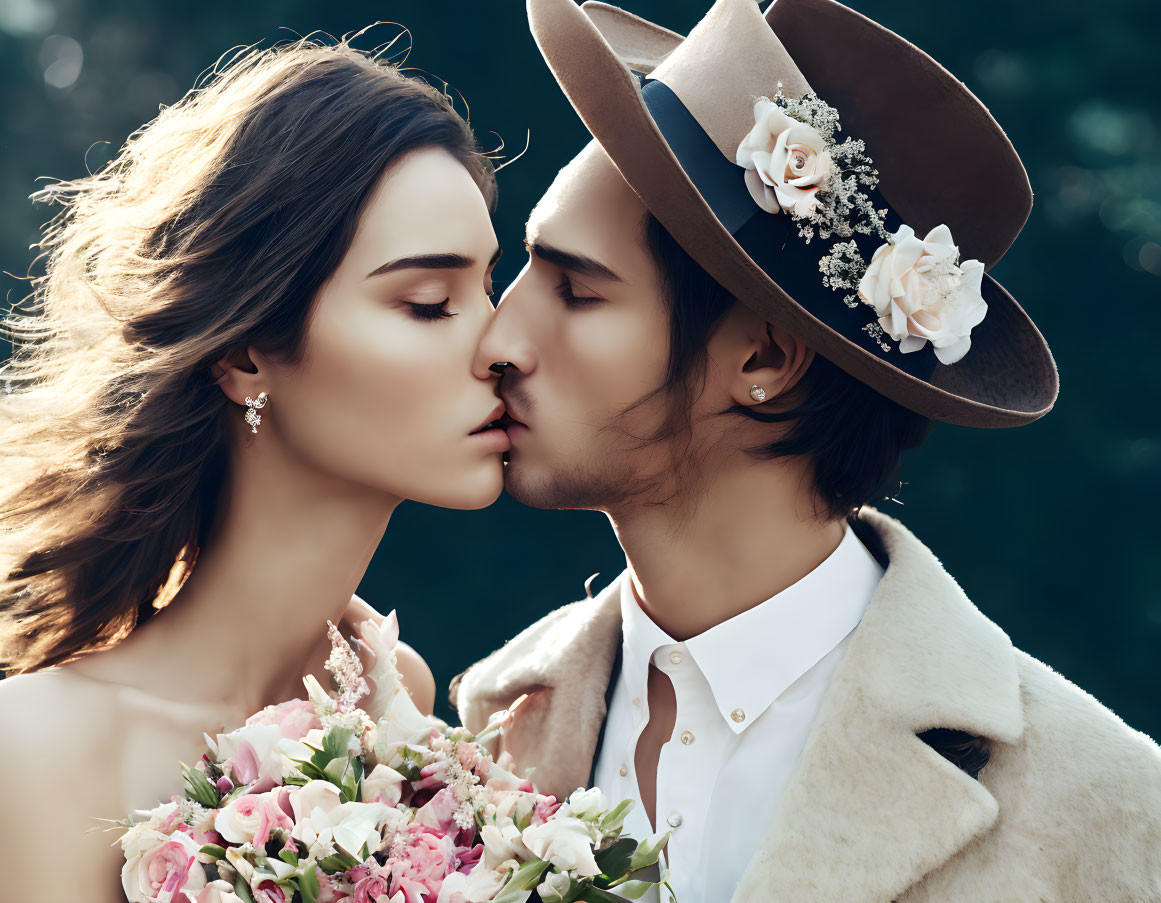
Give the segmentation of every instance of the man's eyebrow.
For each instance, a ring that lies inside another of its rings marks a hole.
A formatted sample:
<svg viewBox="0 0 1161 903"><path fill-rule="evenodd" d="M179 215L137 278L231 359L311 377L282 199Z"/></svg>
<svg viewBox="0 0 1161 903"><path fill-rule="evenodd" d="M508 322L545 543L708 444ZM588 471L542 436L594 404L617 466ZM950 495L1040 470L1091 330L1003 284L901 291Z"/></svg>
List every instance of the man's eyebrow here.
<svg viewBox="0 0 1161 903"><path fill-rule="evenodd" d="M437 254L414 255L398 258L383 264L368 274L367 279L405 269L453 270L473 268L476 262L475 258L456 253L441 253ZM489 261L489 268L498 261L502 252L498 247Z"/></svg>
<svg viewBox="0 0 1161 903"><path fill-rule="evenodd" d="M547 244L539 240L526 242L526 248L529 253L548 263L584 276L594 276L613 281L620 282L624 281L613 271L599 262L589 257L565 251Z"/></svg>

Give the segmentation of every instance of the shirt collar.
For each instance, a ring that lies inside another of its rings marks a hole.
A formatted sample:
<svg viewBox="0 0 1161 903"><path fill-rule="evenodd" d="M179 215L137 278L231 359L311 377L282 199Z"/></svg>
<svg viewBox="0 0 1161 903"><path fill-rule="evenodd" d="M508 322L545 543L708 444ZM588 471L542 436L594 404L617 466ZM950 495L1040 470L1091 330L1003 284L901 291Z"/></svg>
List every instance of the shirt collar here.
<svg viewBox="0 0 1161 903"><path fill-rule="evenodd" d="M684 646L706 678L722 718L735 733L741 733L761 715L781 694L832 650L858 625L884 571L848 525L839 546L818 567L772 598L680 644L647 616L638 603L629 574L622 584L621 603L624 634L624 669L634 693L645 693L650 658L660 647L672 645Z"/></svg>

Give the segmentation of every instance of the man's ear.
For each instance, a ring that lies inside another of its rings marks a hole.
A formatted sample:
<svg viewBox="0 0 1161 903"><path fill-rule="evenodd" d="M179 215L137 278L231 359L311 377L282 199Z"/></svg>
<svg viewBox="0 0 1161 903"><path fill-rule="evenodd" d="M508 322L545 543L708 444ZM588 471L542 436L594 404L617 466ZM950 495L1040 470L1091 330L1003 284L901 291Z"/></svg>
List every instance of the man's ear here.
<svg viewBox="0 0 1161 903"><path fill-rule="evenodd" d="M751 407L761 403L755 395L768 402L789 392L800 380L814 359L814 351L789 332L765 320L738 302L731 310L711 340L711 354L721 372L725 387L736 404ZM752 394L754 386L761 390Z"/></svg>
<svg viewBox="0 0 1161 903"><path fill-rule="evenodd" d="M215 381L227 397L236 404L245 406L247 397L255 398L262 392L271 390L264 372L264 359L251 348L240 346L229 351L213 365L212 371Z"/></svg>

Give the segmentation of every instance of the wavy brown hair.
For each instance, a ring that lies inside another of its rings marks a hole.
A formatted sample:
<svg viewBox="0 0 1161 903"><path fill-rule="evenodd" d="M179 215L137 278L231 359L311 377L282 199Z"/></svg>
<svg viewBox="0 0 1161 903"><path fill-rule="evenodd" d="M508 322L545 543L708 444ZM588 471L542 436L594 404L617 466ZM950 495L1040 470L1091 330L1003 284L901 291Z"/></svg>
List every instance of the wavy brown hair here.
<svg viewBox="0 0 1161 903"><path fill-rule="evenodd" d="M11 673L34 671L115 643L155 611L192 564L212 523L227 474L227 399L216 385L211 367L234 349L253 345L286 362L298 360L312 301L350 246L363 207L383 173L411 150L443 147L470 169L490 205L495 200L491 166L446 95L373 54L305 39L282 47L241 50L176 103L131 136L114 159L94 175L49 186L32 199L62 205L39 242L44 271L7 324L14 349L0 394L0 667Z"/></svg>

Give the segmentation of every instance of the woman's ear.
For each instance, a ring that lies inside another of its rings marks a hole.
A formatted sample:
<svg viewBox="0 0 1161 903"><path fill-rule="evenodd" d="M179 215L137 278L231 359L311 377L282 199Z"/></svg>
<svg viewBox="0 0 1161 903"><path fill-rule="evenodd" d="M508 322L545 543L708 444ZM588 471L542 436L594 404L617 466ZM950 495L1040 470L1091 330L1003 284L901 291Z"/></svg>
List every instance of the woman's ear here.
<svg viewBox="0 0 1161 903"><path fill-rule="evenodd" d="M212 368L212 373L216 382L226 396L237 405L246 405L246 397L255 398L262 392L269 392L270 388L264 370L262 357L247 347L238 347L226 353Z"/></svg>
<svg viewBox="0 0 1161 903"><path fill-rule="evenodd" d="M753 407L786 394L798 383L814 359L814 351L789 332L768 322L741 304L735 304L710 343L710 351L724 382L724 387L737 405Z"/></svg>

